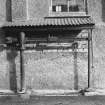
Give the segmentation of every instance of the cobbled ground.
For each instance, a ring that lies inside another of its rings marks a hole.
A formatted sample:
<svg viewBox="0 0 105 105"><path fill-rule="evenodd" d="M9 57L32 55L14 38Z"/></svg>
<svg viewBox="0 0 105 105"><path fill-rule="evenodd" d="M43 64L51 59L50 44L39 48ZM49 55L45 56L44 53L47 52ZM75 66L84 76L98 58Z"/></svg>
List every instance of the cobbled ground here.
<svg viewBox="0 0 105 105"><path fill-rule="evenodd" d="M6 96L8 97L1 97L0 100L0 105L105 105L105 96L31 96L30 99L23 99L19 97L16 96L12 97Z"/></svg>

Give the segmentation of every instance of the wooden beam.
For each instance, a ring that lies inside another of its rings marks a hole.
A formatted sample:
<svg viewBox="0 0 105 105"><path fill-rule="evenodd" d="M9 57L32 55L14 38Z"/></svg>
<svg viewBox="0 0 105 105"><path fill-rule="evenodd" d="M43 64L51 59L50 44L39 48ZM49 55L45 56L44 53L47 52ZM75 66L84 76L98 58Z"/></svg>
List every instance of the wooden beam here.
<svg viewBox="0 0 105 105"><path fill-rule="evenodd" d="M25 34L26 33L22 32L20 34L20 83L21 87L20 91L23 91L25 83L25 77L24 64L24 44L25 38Z"/></svg>
<svg viewBox="0 0 105 105"><path fill-rule="evenodd" d="M77 90L78 90L78 82L79 84L78 75L78 66L77 62L78 50L77 52L78 47L78 43L74 43L73 46L73 48L74 52L73 50L74 62L74 89Z"/></svg>

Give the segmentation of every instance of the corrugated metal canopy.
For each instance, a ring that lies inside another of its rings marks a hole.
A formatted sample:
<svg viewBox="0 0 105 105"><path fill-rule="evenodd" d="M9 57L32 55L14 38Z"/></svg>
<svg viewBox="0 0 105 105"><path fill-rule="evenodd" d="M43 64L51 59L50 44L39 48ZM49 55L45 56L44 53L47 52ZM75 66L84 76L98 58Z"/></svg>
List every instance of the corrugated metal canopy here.
<svg viewBox="0 0 105 105"><path fill-rule="evenodd" d="M6 22L3 27L20 27L33 26L37 27L44 26L74 26L89 25L94 25L94 23L92 19L90 18L92 17L86 16L82 16L80 17L48 17L37 19L25 21L10 22Z"/></svg>

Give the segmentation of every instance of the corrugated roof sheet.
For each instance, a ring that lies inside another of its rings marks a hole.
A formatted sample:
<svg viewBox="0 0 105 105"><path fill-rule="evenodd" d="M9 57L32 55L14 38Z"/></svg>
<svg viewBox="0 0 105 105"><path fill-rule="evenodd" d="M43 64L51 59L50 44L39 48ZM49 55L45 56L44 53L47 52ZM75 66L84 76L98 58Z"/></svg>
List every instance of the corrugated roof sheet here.
<svg viewBox="0 0 105 105"><path fill-rule="evenodd" d="M84 17L48 17L37 19L25 21L10 22L5 23L4 26L5 27L11 27L26 26L66 26L64 25L68 26L72 26L87 25L94 25L94 23L92 19L91 18L91 17L86 16Z"/></svg>

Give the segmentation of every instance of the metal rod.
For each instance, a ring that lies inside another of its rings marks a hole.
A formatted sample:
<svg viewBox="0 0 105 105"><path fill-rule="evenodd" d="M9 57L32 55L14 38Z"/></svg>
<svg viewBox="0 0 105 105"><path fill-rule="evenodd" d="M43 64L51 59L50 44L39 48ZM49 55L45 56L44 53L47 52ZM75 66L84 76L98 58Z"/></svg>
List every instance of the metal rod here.
<svg viewBox="0 0 105 105"><path fill-rule="evenodd" d="M20 83L21 87L20 91L22 91L24 88L25 81L25 77L24 64L24 46L25 34L26 33L22 32L20 34Z"/></svg>

